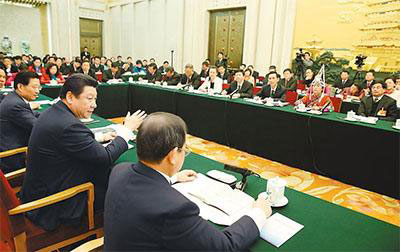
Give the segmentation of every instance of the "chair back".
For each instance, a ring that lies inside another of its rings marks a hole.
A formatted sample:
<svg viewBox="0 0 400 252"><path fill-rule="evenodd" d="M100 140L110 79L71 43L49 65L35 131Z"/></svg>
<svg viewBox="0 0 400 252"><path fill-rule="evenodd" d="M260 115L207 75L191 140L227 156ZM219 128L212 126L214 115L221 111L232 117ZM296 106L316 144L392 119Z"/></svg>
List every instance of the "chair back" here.
<svg viewBox="0 0 400 252"><path fill-rule="evenodd" d="M334 107L334 111L340 113L341 109L342 101L343 100L337 97L330 97L331 103L332 101L332 106Z"/></svg>

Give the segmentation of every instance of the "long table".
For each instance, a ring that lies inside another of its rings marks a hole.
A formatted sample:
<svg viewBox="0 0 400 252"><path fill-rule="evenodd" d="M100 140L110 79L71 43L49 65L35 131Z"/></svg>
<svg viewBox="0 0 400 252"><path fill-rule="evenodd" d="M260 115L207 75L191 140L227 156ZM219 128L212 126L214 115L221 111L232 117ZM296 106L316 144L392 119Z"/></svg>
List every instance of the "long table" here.
<svg viewBox="0 0 400 252"><path fill-rule="evenodd" d="M400 247L399 232L399 227L393 225L325 201L291 189L287 188L285 194L289 200L289 204L285 207L273 209L273 213L278 212L303 225L303 229L279 248L280 251L289 251L332 250L341 251L345 250L362 251L370 250L373 251L381 251L386 250L395 251L399 251ZM183 169L192 169L198 172L205 173L211 169L223 170L223 164L193 153L191 153L185 160ZM245 192L255 198L258 194L266 189L266 180L252 176L249 179ZM131 142L135 147L127 151L118 159L116 163L127 162L137 162L136 147L135 143ZM279 249L259 238L250 250L274 251ZM98 116L92 115L96 122L88 125L89 128L105 127L112 122ZM40 96L40 101L47 98L44 96ZM226 171L230 173L239 178L237 174ZM44 105L45 110L49 105ZM224 227L216 226L221 229Z"/></svg>
<svg viewBox="0 0 400 252"><path fill-rule="evenodd" d="M96 113L104 117L125 115L128 110L133 111L141 109L149 113L160 111L170 112L178 115L184 119L188 126L190 134L294 167L329 177L352 185L400 199L399 185L400 169L399 160L400 136L399 131L392 128L393 123L379 120L376 125L371 125L354 122L347 122L342 119L346 115L334 112L321 115L313 115L296 112L291 106L283 107L269 107L248 102L241 99L231 99L198 94L152 85L132 83L128 84L100 84L98 90L98 106ZM48 92L46 86L42 93Z"/></svg>

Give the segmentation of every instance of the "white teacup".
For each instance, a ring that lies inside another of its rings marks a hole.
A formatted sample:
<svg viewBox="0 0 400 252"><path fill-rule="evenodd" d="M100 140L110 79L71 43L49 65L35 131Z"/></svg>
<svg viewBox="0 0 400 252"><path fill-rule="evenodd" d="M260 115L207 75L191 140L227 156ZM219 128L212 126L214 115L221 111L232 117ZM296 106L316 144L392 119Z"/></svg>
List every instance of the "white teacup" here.
<svg viewBox="0 0 400 252"><path fill-rule="evenodd" d="M400 119L397 119L396 122L395 126L396 124L396 127L400 128Z"/></svg>
<svg viewBox="0 0 400 252"><path fill-rule="evenodd" d="M353 119L355 116L356 115L354 111L350 110L352 111L348 111L347 114L347 118L349 119Z"/></svg>
<svg viewBox="0 0 400 252"><path fill-rule="evenodd" d="M267 183L266 192L268 197L267 199L272 205L277 204L283 200L285 191L286 181L278 177L274 177L276 178L269 179Z"/></svg>

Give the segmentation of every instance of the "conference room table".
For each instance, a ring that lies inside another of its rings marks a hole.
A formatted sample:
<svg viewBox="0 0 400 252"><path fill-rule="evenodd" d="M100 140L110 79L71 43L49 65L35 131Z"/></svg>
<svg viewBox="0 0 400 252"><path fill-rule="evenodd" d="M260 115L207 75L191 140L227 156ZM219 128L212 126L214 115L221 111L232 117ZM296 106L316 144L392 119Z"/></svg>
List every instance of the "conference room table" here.
<svg viewBox="0 0 400 252"><path fill-rule="evenodd" d="M187 124L190 134L297 168L335 179L348 184L396 198L400 198L399 188L400 166L399 161L400 131L392 128L393 122L379 120L376 125L345 121L345 114L332 112L319 115L296 112L292 106L278 107L268 107L264 105L252 103L243 99L233 99L188 92L173 88L150 84L140 84L136 82L113 84L100 84L98 88L97 108L95 112L102 117L116 117L126 115L127 111L144 110L148 113L163 111L173 113L183 118ZM54 98L58 96L60 86L44 86L42 93Z"/></svg>
<svg viewBox="0 0 400 252"><path fill-rule="evenodd" d="M399 234L400 229L396 226L373 218L351 210L286 187L285 194L289 201L286 206L279 208L273 208L273 213L277 212L305 226L304 228L280 247L280 251L304 251L319 250L317 251L329 250L344 251L342 250L365 251L369 250L374 251L399 251L400 247ZM208 171L213 169L223 171L223 164L209 159L191 152L186 158L182 169L191 169L204 174ZM266 179L250 176L245 191L247 193L256 199L258 194L266 190ZM279 249L260 238L249 248L253 251L274 251ZM116 163L127 162L137 162L136 147L135 142L130 142L134 147L120 156ZM94 123L86 124L90 128L104 127L113 123L99 116L93 115ZM235 176L240 179L238 174L228 171L224 171ZM45 96L41 95L38 100L49 99ZM48 109L49 105L44 105L42 110ZM217 228L222 229L222 226L215 225Z"/></svg>

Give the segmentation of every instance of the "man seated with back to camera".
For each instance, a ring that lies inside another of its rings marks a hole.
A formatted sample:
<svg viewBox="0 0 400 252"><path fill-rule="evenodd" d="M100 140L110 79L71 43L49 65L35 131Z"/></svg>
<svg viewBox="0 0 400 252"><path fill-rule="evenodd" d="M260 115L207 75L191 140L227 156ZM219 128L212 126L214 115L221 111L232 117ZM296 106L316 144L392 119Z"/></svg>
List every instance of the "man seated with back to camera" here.
<svg viewBox="0 0 400 252"><path fill-rule="evenodd" d="M190 153L186 143L187 128L185 122L178 116L162 112L157 112L148 116L139 128L137 136L137 149L138 163L121 163L114 168L110 176L109 186L106 197L104 217L104 251L159 251L163 250L180 251L239 251L248 249L260 236L260 231L271 214L271 209L266 200L260 197L246 214L230 226L221 230L199 216L200 212L199 207L171 186L176 182L192 181L197 175L194 171L188 170L181 171L186 155Z"/></svg>
<svg viewBox="0 0 400 252"><path fill-rule="evenodd" d="M123 125L117 133L111 132L103 135L102 141L112 141L105 147L96 140L94 134L80 119L90 119L96 107L97 91L97 81L88 75L80 74L75 74L67 79L60 92L61 100L42 113L33 128L28 146L27 168L21 192L21 199L24 204L87 182L92 182L94 186L94 210L98 211L104 208L104 199L108 183L108 178L112 165L128 148L128 141L133 138L133 131L138 128L146 115L138 110L134 115L127 114ZM82 193L58 203L28 212L26 216L36 224L47 230L54 230L61 224L79 224L87 206L87 193Z"/></svg>

